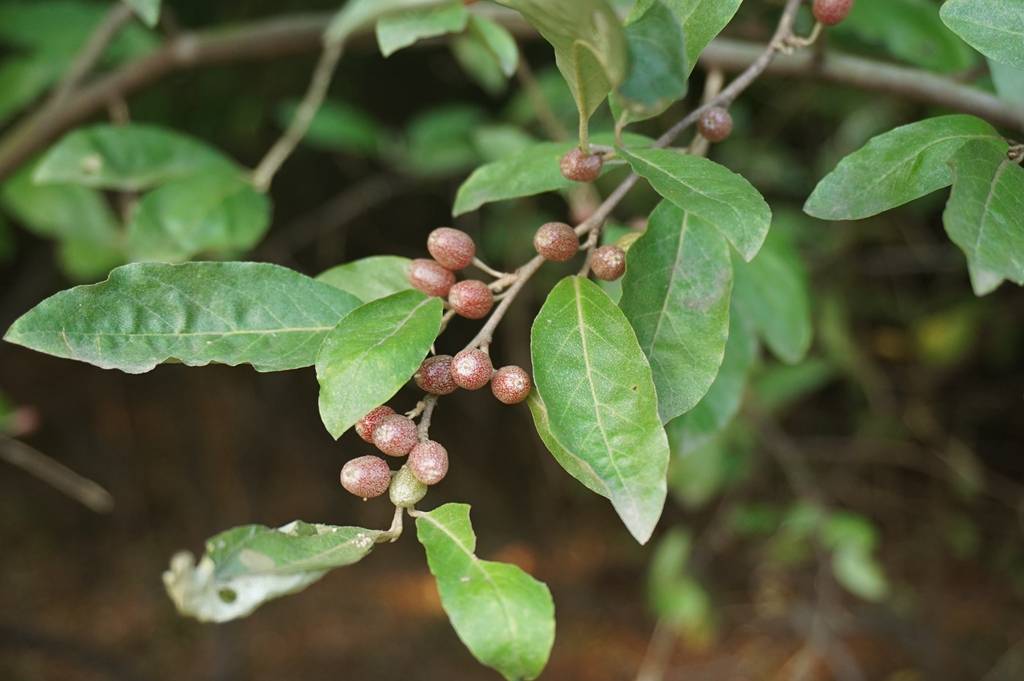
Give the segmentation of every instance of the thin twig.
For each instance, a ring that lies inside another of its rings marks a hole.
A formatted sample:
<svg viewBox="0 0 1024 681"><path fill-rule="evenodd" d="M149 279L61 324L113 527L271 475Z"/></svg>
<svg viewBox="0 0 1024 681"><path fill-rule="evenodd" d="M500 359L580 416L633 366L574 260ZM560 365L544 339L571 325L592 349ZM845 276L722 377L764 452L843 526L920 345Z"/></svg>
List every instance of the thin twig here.
<svg viewBox="0 0 1024 681"><path fill-rule="evenodd" d="M473 258L472 264L477 268L489 275L499 280L503 279L509 276L509 274L495 269L489 266L479 258Z"/></svg>
<svg viewBox="0 0 1024 681"><path fill-rule="evenodd" d="M422 400L423 408L417 430L418 437L421 442L425 441L429 439L429 430L434 409L438 400L438 396L434 395L428 395Z"/></svg>
<svg viewBox="0 0 1024 681"><path fill-rule="evenodd" d="M97 483L78 474L67 467L19 440L0 434L0 459L25 471L97 513L108 513L113 509L114 500L110 493Z"/></svg>
<svg viewBox="0 0 1024 681"><path fill-rule="evenodd" d="M112 41L133 16L131 8L125 2L116 2L96 27L85 44L74 58L70 66L54 90L48 102L52 105L58 104L74 91L100 61Z"/></svg>
<svg viewBox="0 0 1024 681"><path fill-rule="evenodd" d="M375 539L375 543L392 543L398 540L401 536L403 532L403 523L404 507L396 506L395 511L391 525L388 530L380 533Z"/></svg>

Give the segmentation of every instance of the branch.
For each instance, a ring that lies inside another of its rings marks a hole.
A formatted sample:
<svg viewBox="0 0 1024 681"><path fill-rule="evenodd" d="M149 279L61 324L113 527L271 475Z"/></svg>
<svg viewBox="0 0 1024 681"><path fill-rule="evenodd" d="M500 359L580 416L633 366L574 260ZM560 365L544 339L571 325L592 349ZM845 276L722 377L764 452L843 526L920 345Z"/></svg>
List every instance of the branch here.
<svg viewBox="0 0 1024 681"><path fill-rule="evenodd" d="M114 500L110 493L97 483L78 474L62 464L40 452L19 440L0 434L0 460L20 468L97 513L109 513L113 508Z"/></svg>
<svg viewBox="0 0 1024 681"><path fill-rule="evenodd" d="M80 83L99 62L107 48L120 31L132 19L133 11L126 3L119 2L112 6L78 53L53 93L50 102L55 103L59 102L76 89Z"/></svg>

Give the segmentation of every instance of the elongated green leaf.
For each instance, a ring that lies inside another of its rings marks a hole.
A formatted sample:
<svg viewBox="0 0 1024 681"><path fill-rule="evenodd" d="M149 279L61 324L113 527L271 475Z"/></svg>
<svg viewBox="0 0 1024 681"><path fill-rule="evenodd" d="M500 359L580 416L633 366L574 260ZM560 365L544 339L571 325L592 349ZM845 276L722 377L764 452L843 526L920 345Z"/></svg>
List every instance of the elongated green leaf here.
<svg viewBox="0 0 1024 681"><path fill-rule="evenodd" d="M233 169L216 168L172 181L144 195L137 207L129 227L128 248L133 260L154 260L168 262L187 260L201 254L230 255L247 251L258 243L270 225L270 201L266 195L256 190L248 179Z"/></svg>
<svg viewBox="0 0 1024 681"><path fill-rule="evenodd" d="M476 539L470 520L468 505L451 503L416 516L417 537L426 550L428 565L437 582L442 605L459 637L478 661L494 669L510 681L531 680L540 675L547 662L555 635L554 606L548 587L514 565L482 560L475 555Z"/></svg>
<svg viewBox="0 0 1024 681"><path fill-rule="evenodd" d="M533 195L569 188L575 184L561 175L559 162L562 156L576 144L563 142L545 142L539 143L516 155L478 167L458 189L453 209L453 215L458 216L474 210L488 203ZM650 139L639 135L624 134L624 142L632 147L650 145ZM615 139L612 135L594 135L593 141L600 144L610 143Z"/></svg>
<svg viewBox="0 0 1024 681"><path fill-rule="evenodd" d="M635 172L647 179L658 193L695 217L717 229L748 262L756 255L768 232L771 221L771 210L760 194L745 178L710 160L665 149L620 149L619 153L629 162Z"/></svg>
<svg viewBox="0 0 1024 681"><path fill-rule="evenodd" d="M331 99L324 102L315 115L303 140L304 144L327 151L352 153L362 155L374 155L380 152L388 140L389 132L378 124L373 117L352 105L340 100ZM297 102L293 101L281 107L278 113L278 120L285 129L291 122L297 109Z"/></svg>
<svg viewBox="0 0 1024 681"><path fill-rule="evenodd" d="M477 15L471 15L468 28L470 34L477 38L492 53L504 75L510 77L515 74L519 58L518 46L514 37L510 32L498 23Z"/></svg>
<svg viewBox="0 0 1024 681"><path fill-rule="evenodd" d="M354 32L372 27L377 20L391 13L428 7L432 7L449 4L451 0L349 0L334 16L325 31L324 37L326 42L330 44L343 44Z"/></svg>
<svg viewBox="0 0 1024 681"><path fill-rule="evenodd" d="M734 309L730 314L730 328L723 361L713 383L699 403L690 411L673 420L666 427L673 456L686 456L706 445L733 420L740 408L751 368L757 357L757 342L746 322Z"/></svg>
<svg viewBox="0 0 1024 681"><path fill-rule="evenodd" d="M639 342L650 363L658 397L658 410L663 424L692 409L711 386L722 362L729 330L729 310L733 276L728 243L709 223L664 200L650 216L646 232L630 247L620 306L635 331Z"/></svg>
<svg viewBox="0 0 1024 681"><path fill-rule="evenodd" d="M1000 279L1007 279L1024 286L1024 169L1007 159L1006 149L985 141L967 143L954 155L951 163L954 175L953 189L943 217L945 228L952 241L964 251L971 266L972 278L977 295L981 295L994 289Z"/></svg>
<svg viewBox="0 0 1024 681"><path fill-rule="evenodd" d="M69 133L44 155L34 174L36 183L72 183L95 188L139 191L210 168L234 168L233 164L217 151L194 139L171 130L151 125L135 124L120 126L103 124L75 130Z"/></svg>
<svg viewBox="0 0 1024 681"><path fill-rule="evenodd" d="M742 0L664 0L682 22L689 72L696 66L699 56L705 48L726 26L737 12ZM638 8L651 0L641 0L637 4Z"/></svg>
<svg viewBox="0 0 1024 681"><path fill-rule="evenodd" d="M263 263L195 263L180 264L138 263L116 268L103 283L72 288L50 297L17 320L3 339L51 355L87 362L103 368L141 374L173 358L191 366L219 363L234 365L249 363L259 371L279 371L313 365L321 340L360 302L349 294L285 268Z"/></svg>
<svg viewBox="0 0 1024 681"><path fill-rule="evenodd" d="M539 436L546 447L559 464L578 481L592 491L618 504L629 505L629 498L622 496L622 488L612 488L604 481L585 458L565 447L551 431L547 407L537 391L532 391L527 401Z"/></svg>
<svg viewBox="0 0 1024 681"><path fill-rule="evenodd" d="M981 139L1001 140L994 128L980 118L964 115L951 115L928 119L900 127L875 137L861 149L845 157L832 172L820 181L804 206L805 213L821 219L840 220L858 220L889 210L949 185L952 181L952 172L947 162L965 142Z"/></svg>
<svg viewBox="0 0 1024 681"><path fill-rule="evenodd" d="M461 0L451 0L439 5L397 11L386 14L376 23L376 34L381 53L386 57L420 40L463 31L466 27L469 17L469 13Z"/></svg>
<svg viewBox="0 0 1024 681"><path fill-rule="evenodd" d="M439 298L425 296L416 290L407 290L364 304L342 320L325 340L316 361L317 376L320 386L319 408L322 420L333 437L338 438L370 410L388 401L415 373L439 333L443 306Z"/></svg>
<svg viewBox="0 0 1024 681"><path fill-rule="evenodd" d="M775 355L784 362L795 364L804 358L810 345L813 329L811 318L808 275L799 255L782 235L773 230L758 256L751 263L734 262L735 281L733 295L734 310L746 319Z"/></svg>
<svg viewBox="0 0 1024 681"><path fill-rule="evenodd" d="M370 553L381 532L355 527L339 527L295 521L277 529L256 525L238 527L221 533L208 540L205 552L197 565L193 554L186 552L176 554L162 577L168 594L181 613L206 622L224 622L248 615L268 600L300 591L321 578L331 569L356 563Z"/></svg>
<svg viewBox="0 0 1024 681"><path fill-rule="evenodd" d="M596 284L580 277L566 277L551 291L532 327L531 348L537 392L547 407L549 430L564 448L586 462L606 487L614 507L631 533L642 544L648 540L660 516L666 495L667 441L657 410L657 398L649 364L625 316Z"/></svg>
<svg viewBox="0 0 1024 681"><path fill-rule="evenodd" d="M659 114L686 94L689 69L685 47L685 39L679 17L661 0L654 0L643 12L630 18L625 29L631 64L628 76L613 96L611 101L616 119L622 122L639 121Z"/></svg>
<svg viewBox="0 0 1024 681"><path fill-rule="evenodd" d="M508 78L515 72L518 62L518 49L514 37L501 25L477 15L470 15L468 30L454 39L451 44L453 54L465 72L476 80L480 86L493 96L505 91Z"/></svg>
<svg viewBox="0 0 1024 681"><path fill-rule="evenodd" d="M628 68L628 52L622 26L617 16L606 0L574 0L570 2L551 2L547 0L499 0L500 3L520 12L554 48L556 63L574 96L581 119L589 119L611 90L625 79Z"/></svg>
<svg viewBox="0 0 1024 681"><path fill-rule="evenodd" d="M138 16L145 24L151 27L156 26L159 19L161 4L161 0L123 0Z"/></svg>
<svg viewBox="0 0 1024 681"><path fill-rule="evenodd" d="M950 72L968 69L975 63L977 56L965 43L947 29L939 17L938 6L930 0L856 0L848 17L833 29L839 32L852 34L869 43L881 45L893 56L916 65L939 71Z"/></svg>
<svg viewBox="0 0 1024 681"><path fill-rule="evenodd" d="M942 19L948 27L981 53L993 60L1019 68L1024 68L1024 0L947 0L942 7L940 13Z"/></svg>
<svg viewBox="0 0 1024 681"><path fill-rule="evenodd" d="M76 0L23 0L19 2L7 1L0 3L0 42L21 48L53 60L59 69L58 74L63 71L103 20L109 10L109 3L99 3ZM160 43L154 33L139 25L132 24L122 28L103 55L103 63L113 63L140 56Z"/></svg>
<svg viewBox="0 0 1024 681"><path fill-rule="evenodd" d="M392 294L412 288L407 276L408 266L411 261L407 258L395 256L373 256L340 265L321 273L316 279L352 294L365 303L392 295Z"/></svg>
<svg viewBox="0 0 1024 681"><path fill-rule="evenodd" d="M1016 68L988 59L989 68L996 91L1001 99L1024 108L1024 67Z"/></svg>

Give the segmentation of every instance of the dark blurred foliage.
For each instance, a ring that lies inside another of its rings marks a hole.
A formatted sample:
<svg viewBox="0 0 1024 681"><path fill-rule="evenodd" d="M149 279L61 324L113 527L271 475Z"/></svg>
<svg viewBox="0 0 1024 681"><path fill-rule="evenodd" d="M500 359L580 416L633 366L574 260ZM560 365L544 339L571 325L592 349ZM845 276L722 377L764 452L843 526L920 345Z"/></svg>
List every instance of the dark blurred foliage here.
<svg viewBox="0 0 1024 681"><path fill-rule="evenodd" d="M817 334L813 354L831 365L830 379L749 426L754 448L742 474L702 511L670 503L661 527L687 527L696 542L690 569L711 597L716 636L687 636L667 658L666 679L791 679L805 641L827 629L832 645L803 678L919 680L1024 678L1024 458L1024 360L1024 295L1009 283L985 299L973 298L961 255L941 232L941 201L924 200L865 222L827 225L798 216L800 203L824 172L873 134L933 112L898 99L805 83L764 79L734 109L738 132L711 156L750 178L779 212L789 214L812 276ZM158 579L171 554L236 524L305 520L384 527L391 516L387 504L355 502L336 484L340 464L367 447L350 433L336 445L318 421L313 371L259 375L247 368L163 366L144 376L126 376L4 345L0 347L0 388L12 403L35 407L42 421L27 442L108 488L117 501L113 514L96 515L11 466L0 468L0 676L5 679L486 679L495 675L477 666L444 619L418 544L409 536L299 594L267 605L247 620L216 627L178 618ZM441 402L432 433L453 453L452 473L428 500L471 502L482 556L518 562L550 585L557 604L558 636L546 679L632 679L646 654L659 656L645 580L652 549L635 546L607 504L570 480L538 443L526 408L503 408L488 398L463 392ZM451 198L464 174L415 178L386 163L302 147L274 183L274 227L256 255L312 274L349 259L383 253L418 256L430 229L450 222ZM276 110L303 93L315 56L311 54L266 63L219 66L172 76L129 99L132 118L182 129L253 165L279 133ZM724 520L751 500L785 509L795 500L778 450L800 457L821 497L870 519L881 532L880 554L891 587L888 599L872 605L841 592L812 562L789 567L760 542L745 539ZM400 131L418 114L440 105L469 102L498 117L510 97L488 98L466 78L443 46L404 51L384 61L367 41L347 54L331 94L368 112L383 125ZM0 328L46 296L68 285L56 267L51 244L18 231L15 258L0 266ZM492 207L458 222L488 246L489 257L508 268L523 260L537 215L568 218L562 201L550 196L515 207ZM293 12L332 10L332 0L219 3L179 0L171 4L182 26L207 26ZM528 364L528 325L555 273L544 275L513 309L495 342L498 361ZM762 39L771 5L749 2L729 31L737 36ZM340 222L330 202L346 190L353 201L377 191L384 197ZM617 217L625 221L649 211L654 196L637 191ZM457 322L443 349L457 349L476 325ZM551 60L547 47L528 44L526 56L538 71ZM849 613L835 620L822 616L823 600ZM660 129L683 109L681 105L646 127ZM411 390L396 401L413 406Z"/></svg>

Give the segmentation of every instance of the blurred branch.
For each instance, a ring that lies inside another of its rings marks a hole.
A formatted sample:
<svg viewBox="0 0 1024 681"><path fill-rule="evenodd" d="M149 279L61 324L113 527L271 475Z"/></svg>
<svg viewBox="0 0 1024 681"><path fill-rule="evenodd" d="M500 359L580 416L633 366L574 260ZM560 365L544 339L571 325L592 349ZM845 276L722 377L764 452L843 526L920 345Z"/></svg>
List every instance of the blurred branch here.
<svg viewBox="0 0 1024 681"><path fill-rule="evenodd" d="M70 94L99 62L107 48L120 31L132 19L133 11L125 2L117 2L110 9L76 56L51 96L50 104L57 104Z"/></svg>
<svg viewBox="0 0 1024 681"><path fill-rule="evenodd" d="M0 460L20 468L97 513L107 513L112 510L114 503L113 497L100 485L76 473L62 464L18 440L0 434Z"/></svg>
<svg viewBox="0 0 1024 681"><path fill-rule="evenodd" d="M214 64L274 59L285 55L308 52L322 48L321 36L331 14L305 14L260 20L232 27L181 33L170 39L160 48L111 72L80 88L59 104L48 102L22 120L0 139L0 180L9 175L21 164L65 131L104 108L111 99L125 96L149 85L172 73ZM922 70L896 66L877 61L825 52L822 56L798 54L783 56L764 66L764 75L811 77L873 91L894 93L906 98L984 117L997 124L1024 130L1024 112L983 91ZM700 58L705 64L729 72L743 71L765 59L763 47L756 44L720 38L712 42ZM519 16L497 9L489 14L521 35L531 35Z"/></svg>

